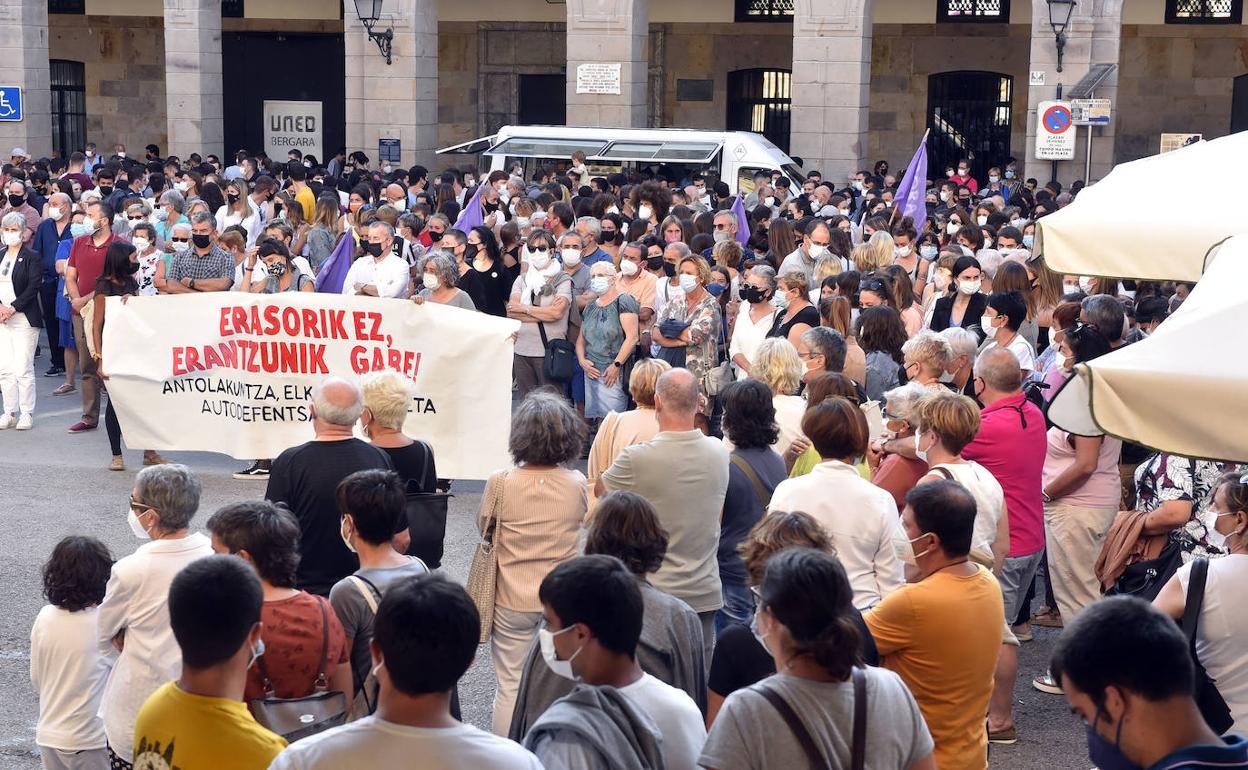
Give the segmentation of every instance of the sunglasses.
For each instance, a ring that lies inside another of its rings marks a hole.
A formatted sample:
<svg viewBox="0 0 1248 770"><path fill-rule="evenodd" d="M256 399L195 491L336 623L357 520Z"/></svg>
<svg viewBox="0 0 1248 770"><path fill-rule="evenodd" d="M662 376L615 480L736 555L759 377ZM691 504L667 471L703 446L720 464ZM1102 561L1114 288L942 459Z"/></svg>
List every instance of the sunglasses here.
<svg viewBox="0 0 1248 770"><path fill-rule="evenodd" d="M879 291L885 288L885 284L879 280L865 280L860 285L860 290L873 291Z"/></svg>
<svg viewBox="0 0 1248 770"><path fill-rule="evenodd" d="M172 242L179 243L187 243L191 240L188 238L177 238L175 237L170 239Z"/></svg>
<svg viewBox="0 0 1248 770"><path fill-rule="evenodd" d="M140 513L151 510L156 510L151 506L149 506L131 498L129 500L129 507L137 513Z"/></svg>

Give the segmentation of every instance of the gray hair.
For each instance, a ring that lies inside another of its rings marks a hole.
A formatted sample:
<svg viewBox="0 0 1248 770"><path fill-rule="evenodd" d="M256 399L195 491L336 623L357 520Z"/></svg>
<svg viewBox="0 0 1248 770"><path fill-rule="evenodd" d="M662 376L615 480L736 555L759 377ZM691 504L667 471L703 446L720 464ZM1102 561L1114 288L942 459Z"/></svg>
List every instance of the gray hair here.
<svg viewBox="0 0 1248 770"><path fill-rule="evenodd" d="M313 389L311 396L311 401L316 412L316 416L328 423L339 426L351 426L358 420L364 408L362 392L357 384L340 378L330 377L317 384ZM354 397L352 402L348 404L336 404L327 397L325 392L327 385L342 383L351 389Z"/></svg>
<svg viewBox="0 0 1248 770"><path fill-rule="evenodd" d="M145 202L140 201L130 204L126 209L127 215L135 212L140 213L144 216L150 215L151 211Z"/></svg>
<svg viewBox="0 0 1248 770"><path fill-rule="evenodd" d="M678 259L683 259L691 255L692 252L688 245L682 241L674 241L664 245L664 255L669 250L675 250Z"/></svg>
<svg viewBox="0 0 1248 770"><path fill-rule="evenodd" d="M965 354L968 358L968 362L973 363L976 357L979 346L978 337L972 332L962 327L950 327L941 331L940 335L949 343L951 351L951 360Z"/></svg>
<svg viewBox="0 0 1248 770"><path fill-rule="evenodd" d="M60 192L55 192L49 196L48 200L50 204L54 205L59 201L67 205L72 205L72 197L66 193Z"/></svg>
<svg viewBox="0 0 1248 770"><path fill-rule="evenodd" d="M207 223L211 225L215 231L216 221L214 216L207 212L198 212L191 217L192 225Z"/></svg>
<svg viewBox="0 0 1248 770"><path fill-rule="evenodd" d="M821 355L824 359L824 370L839 373L843 371L847 352L847 343L843 336L837 331L829 327L817 326L809 329L800 336L801 343L812 353Z"/></svg>
<svg viewBox="0 0 1248 770"><path fill-rule="evenodd" d="M590 216L584 216L577 219L576 224L585 226L590 236L596 240L601 233L601 224L599 220Z"/></svg>
<svg viewBox="0 0 1248 770"><path fill-rule="evenodd" d="M728 210L719 210L714 213L713 220L725 217L729 219L733 227L737 227L739 224L737 217L734 213Z"/></svg>
<svg viewBox="0 0 1248 770"><path fill-rule="evenodd" d="M986 248L980 250L975 256L981 267L981 271L991 279L994 279L997 272L1004 258L1001 252L995 249Z"/></svg>
<svg viewBox="0 0 1248 770"><path fill-rule="evenodd" d="M988 387L1001 393L1015 393L1021 389L1022 379L1021 366L1016 356L1007 348L996 347L987 350L979 356L974 365L974 374L983 380Z"/></svg>
<svg viewBox="0 0 1248 770"><path fill-rule="evenodd" d="M435 222L443 224L446 229L450 229L451 223L449 219L446 215L439 213L430 216L426 226Z"/></svg>
<svg viewBox="0 0 1248 770"><path fill-rule="evenodd" d="M584 248L584 239L576 230L567 230L558 238L558 245L561 249L565 241L569 238L576 238L581 245L580 248Z"/></svg>
<svg viewBox="0 0 1248 770"><path fill-rule="evenodd" d="M763 278L769 289L774 290L778 288L778 284L776 271L768 265L755 265L749 269L749 275Z"/></svg>
<svg viewBox="0 0 1248 770"><path fill-rule="evenodd" d="M173 206L176 212L180 214L184 212L186 207L186 201L182 194L175 190L167 190L160 195L159 204L164 205L168 204Z"/></svg>
<svg viewBox="0 0 1248 770"><path fill-rule="evenodd" d="M917 426L917 415L914 414L915 408L919 401L931 392L927 387L917 382L911 382L904 385L887 391L883 394L886 403L888 412L904 420L912 426Z"/></svg>
<svg viewBox="0 0 1248 770"><path fill-rule="evenodd" d="M394 228L388 223L382 220L373 220L369 226L369 230L379 228L383 229L387 238L393 240L395 233Z"/></svg>
<svg viewBox="0 0 1248 770"><path fill-rule="evenodd" d="M174 532L187 528L200 503L201 484L188 467L181 464L165 464L143 468L137 475L135 483L137 502L151 507L157 512L160 528L167 532Z"/></svg>
<svg viewBox="0 0 1248 770"><path fill-rule="evenodd" d="M25 217L20 213L13 211L3 217L0 221L0 227L8 228L9 227L16 227L20 229L24 229L26 222Z"/></svg>
<svg viewBox="0 0 1248 770"><path fill-rule="evenodd" d="M191 233L191 223L179 221L171 225L168 232L171 237L176 230L184 230L188 233Z"/></svg>
<svg viewBox="0 0 1248 770"><path fill-rule="evenodd" d="M586 439L587 431L584 420L580 418L564 398L550 391L538 390L529 394L513 414L509 442L509 450L515 464L546 465L561 465L579 458Z"/></svg>
<svg viewBox="0 0 1248 770"><path fill-rule="evenodd" d="M428 253L421 264L420 269L422 273L432 268L433 272L437 274L442 284L447 287L454 287L458 284L459 274L454 257L443 250L436 250Z"/></svg>
<svg viewBox="0 0 1248 770"><path fill-rule="evenodd" d="M949 342L938 333L928 329L921 329L902 345L902 352L904 357L911 358L921 366L925 364L940 371L944 371L954 356L953 350Z"/></svg>
<svg viewBox="0 0 1248 770"><path fill-rule="evenodd" d="M1125 313L1122 303L1116 298L1103 294L1099 294L1086 297L1081 301L1081 308L1087 319L1088 323L1096 328L1109 342L1115 342L1121 339L1125 318Z"/></svg>

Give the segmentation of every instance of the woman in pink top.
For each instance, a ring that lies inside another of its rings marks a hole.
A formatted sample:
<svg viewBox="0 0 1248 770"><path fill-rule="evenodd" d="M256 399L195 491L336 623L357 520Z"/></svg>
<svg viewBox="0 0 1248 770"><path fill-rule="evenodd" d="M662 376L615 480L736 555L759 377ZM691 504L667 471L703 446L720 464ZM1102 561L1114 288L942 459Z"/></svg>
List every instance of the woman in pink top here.
<svg viewBox="0 0 1248 770"><path fill-rule="evenodd" d="M629 390L637 408L621 413L610 413L603 419L592 445L587 463L588 509L592 513L596 503L593 491L597 480L612 464L624 448L650 440L658 433L658 424L654 409L654 393L657 380L661 374L672 367L663 359L649 358L636 363L629 377Z"/></svg>

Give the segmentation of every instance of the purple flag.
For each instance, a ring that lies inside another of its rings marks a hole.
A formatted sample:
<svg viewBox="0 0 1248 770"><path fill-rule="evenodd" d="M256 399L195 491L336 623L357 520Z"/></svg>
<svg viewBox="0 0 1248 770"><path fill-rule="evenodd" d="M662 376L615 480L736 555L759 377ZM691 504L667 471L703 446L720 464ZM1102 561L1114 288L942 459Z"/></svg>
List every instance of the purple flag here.
<svg viewBox="0 0 1248 770"><path fill-rule="evenodd" d="M480 196L485 184L477 184L473 194L454 224L454 228L466 232L475 227L482 226L484 222Z"/></svg>
<svg viewBox="0 0 1248 770"><path fill-rule="evenodd" d="M894 197L894 205L900 209L900 216L911 216L917 230L922 231L927 219L926 196L927 171L928 163L925 133L924 138L909 164Z"/></svg>
<svg viewBox="0 0 1248 770"><path fill-rule="evenodd" d="M739 191L731 208L731 212L736 216L738 225L736 240L743 246L747 246L751 233L748 223L748 218L743 203L740 191Z"/></svg>
<svg viewBox="0 0 1248 770"><path fill-rule="evenodd" d="M333 293L340 294L349 270L352 264L355 246L354 229L349 227L340 240L336 248L321 266L315 280L315 291L323 293Z"/></svg>

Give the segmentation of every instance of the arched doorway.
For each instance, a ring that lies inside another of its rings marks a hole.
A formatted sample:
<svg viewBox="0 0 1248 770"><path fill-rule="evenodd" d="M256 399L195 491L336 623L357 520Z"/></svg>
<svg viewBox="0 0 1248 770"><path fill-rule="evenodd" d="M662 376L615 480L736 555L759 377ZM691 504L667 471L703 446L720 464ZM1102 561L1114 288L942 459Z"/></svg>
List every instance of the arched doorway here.
<svg viewBox="0 0 1248 770"><path fill-rule="evenodd" d="M1006 74L984 71L954 71L929 75L928 91L927 126L930 130L928 143L929 167L934 178L942 176L945 168L964 158L970 159L972 175L979 179L985 178L990 167L1003 164L1011 154L1013 78Z"/></svg>
<svg viewBox="0 0 1248 770"><path fill-rule="evenodd" d="M729 72L727 82L727 105L726 128L730 130L750 131L764 135L781 150L787 153L789 147L791 106L792 102L791 71L782 69L771 69L757 68Z"/></svg>

